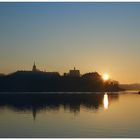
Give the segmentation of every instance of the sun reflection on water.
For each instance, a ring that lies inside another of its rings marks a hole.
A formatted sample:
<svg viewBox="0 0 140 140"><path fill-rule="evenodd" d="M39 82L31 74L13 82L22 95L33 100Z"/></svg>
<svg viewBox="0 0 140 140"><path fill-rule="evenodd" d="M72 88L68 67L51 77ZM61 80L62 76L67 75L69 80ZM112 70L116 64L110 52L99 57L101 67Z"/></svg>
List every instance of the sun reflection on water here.
<svg viewBox="0 0 140 140"><path fill-rule="evenodd" d="M104 109L108 109L108 96L106 92L104 95L103 101L104 107Z"/></svg>

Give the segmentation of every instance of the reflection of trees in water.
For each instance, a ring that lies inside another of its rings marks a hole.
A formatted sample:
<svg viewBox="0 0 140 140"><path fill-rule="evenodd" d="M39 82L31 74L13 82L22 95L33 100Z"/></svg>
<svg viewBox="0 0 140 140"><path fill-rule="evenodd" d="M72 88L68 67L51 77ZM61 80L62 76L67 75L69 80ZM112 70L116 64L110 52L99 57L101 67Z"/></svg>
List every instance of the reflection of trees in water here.
<svg viewBox="0 0 140 140"><path fill-rule="evenodd" d="M91 110L98 110L99 107L102 106L103 103L104 93L99 94L91 93L85 93L75 94L77 93L69 94L66 93L62 94L32 94L20 94L20 96L17 92L17 94L0 94L0 108L4 107L5 106L9 106L12 110L19 111L32 111L33 117L35 119L37 113L44 110L59 110L63 105L64 110L68 110L75 113L80 112L81 105ZM108 96L109 100L117 100L119 96L118 94L109 94Z"/></svg>
<svg viewBox="0 0 140 140"><path fill-rule="evenodd" d="M117 93L111 93L113 94L108 94L108 99L110 104L112 100L112 102L113 102L118 100L119 98L119 94Z"/></svg>

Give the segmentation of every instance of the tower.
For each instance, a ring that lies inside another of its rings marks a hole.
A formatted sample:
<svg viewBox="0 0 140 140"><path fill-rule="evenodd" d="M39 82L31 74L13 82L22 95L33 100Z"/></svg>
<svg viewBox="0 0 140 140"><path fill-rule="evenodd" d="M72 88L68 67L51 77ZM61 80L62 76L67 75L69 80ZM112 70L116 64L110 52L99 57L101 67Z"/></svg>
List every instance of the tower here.
<svg viewBox="0 0 140 140"><path fill-rule="evenodd" d="M75 66L74 69L69 71L69 76L74 77L80 77L80 70L76 70Z"/></svg>
<svg viewBox="0 0 140 140"><path fill-rule="evenodd" d="M34 61L34 64L32 70L33 71L37 71L36 66Z"/></svg>

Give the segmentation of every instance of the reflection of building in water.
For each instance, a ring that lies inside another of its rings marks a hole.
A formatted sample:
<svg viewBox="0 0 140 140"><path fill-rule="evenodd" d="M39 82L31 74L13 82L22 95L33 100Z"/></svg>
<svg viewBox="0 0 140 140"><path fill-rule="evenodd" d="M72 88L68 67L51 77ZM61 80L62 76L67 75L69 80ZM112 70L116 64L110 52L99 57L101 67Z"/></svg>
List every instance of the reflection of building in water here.
<svg viewBox="0 0 140 140"><path fill-rule="evenodd" d="M33 107L32 110L33 119L34 119L35 121L36 117L37 112L35 107Z"/></svg>
<svg viewBox="0 0 140 140"><path fill-rule="evenodd" d="M81 93L76 94L74 93L68 94L64 93L60 94L37 94L35 95L31 93L32 94L25 94L17 95L19 94L11 95L7 96L7 94L0 94L0 109L6 106L10 106L12 110L21 111L30 111L34 120L36 120L37 114L37 113L40 114L43 110L46 111L53 111L58 110L58 112L61 107L64 107L64 110L69 111L75 114L77 114L81 112L79 111L83 108L87 110L93 110L98 111L98 110L101 106L107 109L110 104L110 102L118 101L119 97L119 94L113 93L109 93L108 96L106 92L105 94L100 93L102 94L87 93L89 94Z"/></svg>
<svg viewBox="0 0 140 140"><path fill-rule="evenodd" d="M104 97L103 102L105 110L106 109L108 109L108 96L106 92L104 95Z"/></svg>

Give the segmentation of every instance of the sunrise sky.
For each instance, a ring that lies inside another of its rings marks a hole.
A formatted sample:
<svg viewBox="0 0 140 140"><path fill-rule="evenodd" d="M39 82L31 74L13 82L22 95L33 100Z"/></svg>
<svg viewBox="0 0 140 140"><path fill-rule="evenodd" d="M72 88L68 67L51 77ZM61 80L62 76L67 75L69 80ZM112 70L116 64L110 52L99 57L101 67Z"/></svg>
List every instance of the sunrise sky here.
<svg viewBox="0 0 140 140"><path fill-rule="evenodd" d="M53 71L59 71L60 73L67 72L75 66L78 70L79 68L82 73L98 71L101 74L108 73L112 79L117 80L121 83L136 83L140 82L140 7L140 3L0 3L0 73L10 73L19 70L28 70L32 69L33 62L35 61L37 66L40 70Z"/></svg>

